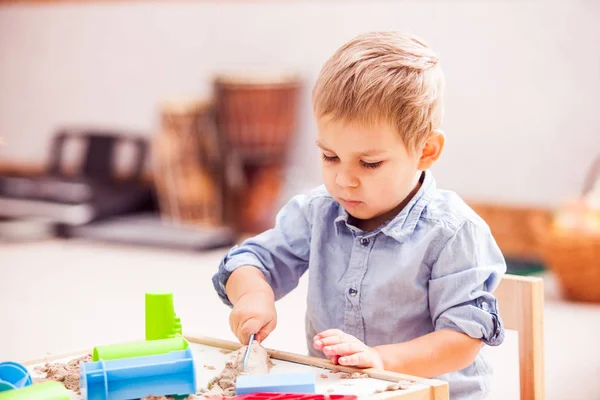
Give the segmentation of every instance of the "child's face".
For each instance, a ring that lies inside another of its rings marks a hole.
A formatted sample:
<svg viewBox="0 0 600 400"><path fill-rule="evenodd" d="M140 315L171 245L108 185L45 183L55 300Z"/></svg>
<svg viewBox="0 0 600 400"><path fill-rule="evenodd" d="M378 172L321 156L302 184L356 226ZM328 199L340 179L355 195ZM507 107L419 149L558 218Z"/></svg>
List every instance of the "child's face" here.
<svg viewBox="0 0 600 400"><path fill-rule="evenodd" d="M360 220L376 220L377 224L372 229L399 211L397 208L418 184L422 155L409 151L398 132L390 124L380 124L373 126L360 126L326 118L321 118L317 121L318 129L317 143L322 153L322 172L325 185L328 191L344 208L349 214Z"/></svg>

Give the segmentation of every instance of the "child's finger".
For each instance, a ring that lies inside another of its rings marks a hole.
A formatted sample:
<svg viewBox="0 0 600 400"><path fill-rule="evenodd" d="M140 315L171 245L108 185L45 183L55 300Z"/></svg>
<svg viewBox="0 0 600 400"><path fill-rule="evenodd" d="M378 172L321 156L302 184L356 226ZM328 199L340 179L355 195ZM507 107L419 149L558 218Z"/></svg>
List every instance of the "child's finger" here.
<svg viewBox="0 0 600 400"><path fill-rule="evenodd" d="M330 358L333 356L337 356L337 353L334 351L333 350L331 346L325 346L322 350L325 355Z"/></svg>
<svg viewBox="0 0 600 400"><path fill-rule="evenodd" d="M231 313L230 316L229 321L231 330L238 339L242 344L242 341L239 334L238 334L240 330L240 319L233 313Z"/></svg>
<svg viewBox="0 0 600 400"><path fill-rule="evenodd" d="M249 339L251 334L255 334L260 331L263 327L263 322L257 318L250 318L240 325L238 329L237 335L236 335L242 344L246 345L249 343Z"/></svg>
<svg viewBox="0 0 600 400"><path fill-rule="evenodd" d="M333 336L342 336L346 334L342 331L338 329L330 329L317 334L314 338L314 340L317 340L322 339L326 337Z"/></svg>
<svg viewBox="0 0 600 400"><path fill-rule="evenodd" d="M347 356L340 357L338 361L340 365L361 367L366 365L364 358L365 358L365 353L361 352L362 353L357 353Z"/></svg>
<svg viewBox="0 0 600 400"><path fill-rule="evenodd" d="M262 343L272 332L275 328L276 326L276 322L272 321L266 325L256 334L255 339L256 340L260 343Z"/></svg>
<svg viewBox="0 0 600 400"><path fill-rule="evenodd" d="M320 350L322 350L324 346L328 346L337 344L342 343L342 339L340 336L334 335L333 336L323 337L325 338L315 340L313 344L314 344L315 349Z"/></svg>
<svg viewBox="0 0 600 400"><path fill-rule="evenodd" d="M337 354L341 356L347 356L364 351L366 346L359 342L345 342L347 343L342 343L330 346L326 346L323 351L327 354Z"/></svg>

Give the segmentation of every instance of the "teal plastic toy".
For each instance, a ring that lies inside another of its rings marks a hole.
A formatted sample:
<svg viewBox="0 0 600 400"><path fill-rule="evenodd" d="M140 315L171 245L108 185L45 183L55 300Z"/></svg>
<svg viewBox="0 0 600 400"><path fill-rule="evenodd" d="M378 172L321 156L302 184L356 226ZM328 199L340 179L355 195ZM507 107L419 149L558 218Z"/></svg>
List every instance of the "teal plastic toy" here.
<svg viewBox="0 0 600 400"><path fill-rule="evenodd" d="M72 400L71 394L61 383L53 381L48 381L41 383L28 386L20 389L16 389L3 392L0 393L0 400Z"/></svg>
<svg viewBox="0 0 600 400"><path fill-rule="evenodd" d="M157 340L171 338L182 335L182 327L180 319L176 315L174 308L172 293L146 293L145 298L145 311L146 333L146 340Z"/></svg>
<svg viewBox="0 0 600 400"><path fill-rule="evenodd" d="M32 379L27 369L21 364L14 362L2 362L0 365L0 392L23 388L32 384Z"/></svg>
<svg viewBox="0 0 600 400"><path fill-rule="evenodd" d="M186 350L190 344L182 337L174 337L174 338L136 342L99 346L95 347L93 351L92 359L95 363L100 360L111 360L136 357L171 353L169 352Z"/></svg>

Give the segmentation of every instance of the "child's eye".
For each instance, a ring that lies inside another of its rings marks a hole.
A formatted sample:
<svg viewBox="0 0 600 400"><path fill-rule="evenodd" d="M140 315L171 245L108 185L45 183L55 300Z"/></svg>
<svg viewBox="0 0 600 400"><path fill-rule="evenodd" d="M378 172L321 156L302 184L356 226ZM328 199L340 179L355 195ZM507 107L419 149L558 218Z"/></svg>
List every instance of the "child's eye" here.
<svg viewBox="0 0 600 400"><path fill-rule="evenodd" d="M369 163L362 161L361 160L361 165L366 168L373 169L377 168L382 165L382 161L377 162Z"/></svg>
<svg viewBox="0 0 600 400"><path fill-rule="evenodd" d="M338 157L336 156L327 156L327 155L323 153L322 156L323 160L327 162L334 162L338 160Z"/></svg>

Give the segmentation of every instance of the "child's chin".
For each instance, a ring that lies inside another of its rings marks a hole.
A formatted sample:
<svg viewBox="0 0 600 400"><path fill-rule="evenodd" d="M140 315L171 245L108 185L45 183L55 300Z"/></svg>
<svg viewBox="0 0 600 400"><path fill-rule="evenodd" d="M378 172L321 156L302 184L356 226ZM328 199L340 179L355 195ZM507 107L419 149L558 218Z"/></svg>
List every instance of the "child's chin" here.
<svg viewBox="0 0 600 400"><path fill-rule="evenodd" d="M368 220L374 217L375 215L364 210L351 209L345 208L349 215L356 219L361 220Z"/></svg>

